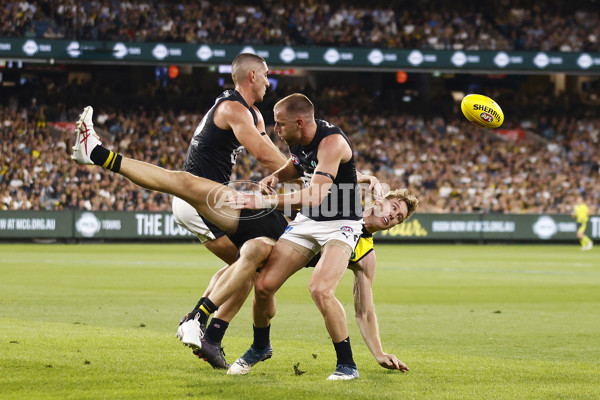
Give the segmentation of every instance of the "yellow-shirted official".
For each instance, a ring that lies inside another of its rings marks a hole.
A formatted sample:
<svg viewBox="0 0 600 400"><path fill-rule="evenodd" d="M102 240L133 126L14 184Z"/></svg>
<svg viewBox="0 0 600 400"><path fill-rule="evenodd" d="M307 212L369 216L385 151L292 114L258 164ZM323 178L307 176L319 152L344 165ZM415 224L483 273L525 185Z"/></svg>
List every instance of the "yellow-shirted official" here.
<svg viewBox="0 0 600 400"><path fill-rule="evenodd" d="M585 204L584 200L581 196L577 198L577 203L574 209L573 215L575 216L578 226L577 232L577 236L580 241L581 249L585 251L593 249L593 242L585 233L585 232L589 218L589 207Z"/></svg>

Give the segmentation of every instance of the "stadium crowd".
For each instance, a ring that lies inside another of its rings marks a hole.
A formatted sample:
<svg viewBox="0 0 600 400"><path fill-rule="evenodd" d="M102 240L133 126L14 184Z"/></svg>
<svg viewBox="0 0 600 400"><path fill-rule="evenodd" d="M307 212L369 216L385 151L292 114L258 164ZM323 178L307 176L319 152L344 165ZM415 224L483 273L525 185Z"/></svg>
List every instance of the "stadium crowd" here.
<svg viewBox="0 0 600 400"><path fill-rule="evenodd" d="M400 48L597 51L600 32L599 9L584 1L558 1L542 5L534 1L498 0L482 3L433 0L425 2L369 2L309 0L299 1L184 1L174 2L147 0L115 1L33 0L14 1L0 0L0 37L14 37L134 41L176 41L192 43L370 46ZM598 104L584 104L567 94L539 93L534 101L515 90L490 94L497 99L504 99L504 112L511 117L502 127L530 129L540 134L543 140L505 141L462 120L457 102L447 97L424 100L411 109L405 102L395 109L355 88L328 86L306 94L315 101L319 116L339 125L352 137L359 166L364 173L374 173L393 187L408 187L422 199L419 211L440 212L570 213L577 193L585 194L593 212L600 212L599 149L600 120L592 110ZM122 179L109 178L103 171L76 166L68 158L73 139L68 123L75 121L83 105L94 99L96 125L105 143L117 151L171 169L180 169L193 130L212 101L212 97L200 96L196 88L172 83L167 87L151 84L127 98L114 95L126 90L118 80L62 84L46 78L41 91L24 85L0 99L0 209L168 210L171 202L166 195L141 190ZM252 157L240 157L234 172L234 179L259 179L266 173ZM272 92L260 106L267 118L275 96ZM193 96L195 109L184 107ZM272 138L285 151L280 139Z"/></svg>
<svg viewBox="0 0 600 400"><path fill-rule="evenodd" d="M339 108L343 98L356 100L361 96L330 88L325 88L312 96L322 117L341 127L353 140L358 166L362 172L374 174L393 187L409 187L421 200L419 212L569 213L578 193L585 194L593 212L600 212L600 166L596 155L600 153L600 118L560 115L534 122L527 120L506 122L506 128L528 127L537 130L542 128L553 132L547 139L508 141L467 122L461 115L457 103L450 114L426 116L382 111L368 112L349 102ZM124 179L117 179L98 169L76 166L69 158L73 137L71 123L77 119L79 108L45 106L34 102L28 106L21 106L15 101L0 106L1 157L0 172L0 208L6 210L60 210L64 209L154 211L171 209L168 195L141 190ZM180 169L192 134L202 116L201 112L146 109L117 110L108 105L96 106L95 125L105 144L124 154L170 169ZM232 179L261 179L266 173L252 156L239 156ZM269 126L267 130L284 152L285 147ZM263 110L268 107L269 99L265 99Z"/></svg>
<svg viewBox="0 0 600 400"><path fill-rule="evenodd" d="M423 2L394 1L390 2L380 0L368 2L325 0L302 0L288 1L276 0L246 1L234 0L218 2L188 0L175 2L148 0L114 1L84 0L54 0L20 1L0 0L0 37L129 41L162 41L196 43L343 46L398 48L492 50L597 51L600 38L599 10L595 3L577 0L542 3L532 1L498 0L483 2L434 0Z"/></svg>

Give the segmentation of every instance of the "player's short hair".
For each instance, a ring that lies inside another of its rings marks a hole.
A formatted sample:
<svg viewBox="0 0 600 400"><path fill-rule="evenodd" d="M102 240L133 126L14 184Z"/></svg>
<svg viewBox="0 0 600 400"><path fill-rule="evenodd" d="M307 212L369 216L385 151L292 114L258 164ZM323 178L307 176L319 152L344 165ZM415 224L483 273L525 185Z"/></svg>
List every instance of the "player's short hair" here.
<svg viewBox="0 0 600 400"><path fill-rule="evenodd" d="M305 115L314 116L314 106L308 97L302 94L298 93L294 93L282 99L275 104L274 109L281 107L284 107L285 113L296 115L300 114Z"/></svg>
<svg viewBox="0 0 600 400"><path fill-rule="evenodd" d="M236 56L232 63L232 78L235 85L244 81L248 72L253 68L257 68L263 65L263 63L267 64L266 63L265 59L257 55L250 53L241 53Z"/></svg>
<svg viewBox="0 0 600 400"><path fill-rule="evenodd" d="M398 189L391 191L385 195L385 199L389 200L390 199L394 198L400 201L404 201L407 206L407 213L406 217L404 221L408 219L414 212L418 206L420 200L416 196L412 195L408 189L404 188L402 189Z"/></svg>

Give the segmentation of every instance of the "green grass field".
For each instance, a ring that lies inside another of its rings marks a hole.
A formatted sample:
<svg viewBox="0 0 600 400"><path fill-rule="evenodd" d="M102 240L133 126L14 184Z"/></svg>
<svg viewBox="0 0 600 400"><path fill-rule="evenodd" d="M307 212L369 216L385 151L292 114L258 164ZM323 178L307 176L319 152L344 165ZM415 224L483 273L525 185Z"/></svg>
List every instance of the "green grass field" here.
<svg viewBox="0 0 600 400"><path fill-rule="evenodd" d="M335 354L321 317L308 292L309 269L298 272L278 293L278 312L272 327L273 359L256 366L248 376L228 376L196 358L174 338L179 318L194 306L209 278L223 264L199 245L129 245L64 245L0 244L0 399L182 399L186 398L223 399L600 399L600 258L597 251L580 252L578 246L379 245L375 298L384 350L398 355L412 370L406 374L384 370L372 358L355 324L352 302L352 274L348 271L336 294L346 307L355 358L362 378L348 382L325 381L335 367ZM247 303L230 326L224 341L227 358L231 362L245 351L252 341L250 307ZM296 363L306 374L296 375L293 368Z"/></svg>

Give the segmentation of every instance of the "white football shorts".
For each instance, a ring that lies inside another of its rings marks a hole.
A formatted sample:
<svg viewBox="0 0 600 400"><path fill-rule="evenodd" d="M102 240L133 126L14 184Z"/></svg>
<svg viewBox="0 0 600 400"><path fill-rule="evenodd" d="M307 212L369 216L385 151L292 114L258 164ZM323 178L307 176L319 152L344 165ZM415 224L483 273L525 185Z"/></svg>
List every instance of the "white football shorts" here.
<svg viewBox="0 0 600 400"><path fill-rule="evenodd" d="M287 227L284 233L280 238L291 242L306 249L315 256L327 242L334 240L347 244L351 253L356 246L361 235L364 222L363 220L347 220L316 221L309 218L298 212L296 217Z"/></svg>
<svg viewBox="0 0 600 400"><path fill-rule="evenodd" d="M215 240L215 235L200 216L195 208L185 201L177 197L173 196L172 205L172 211L176 222L181 226L197 236L199 240L203 243L211 240Z"/></svg>

